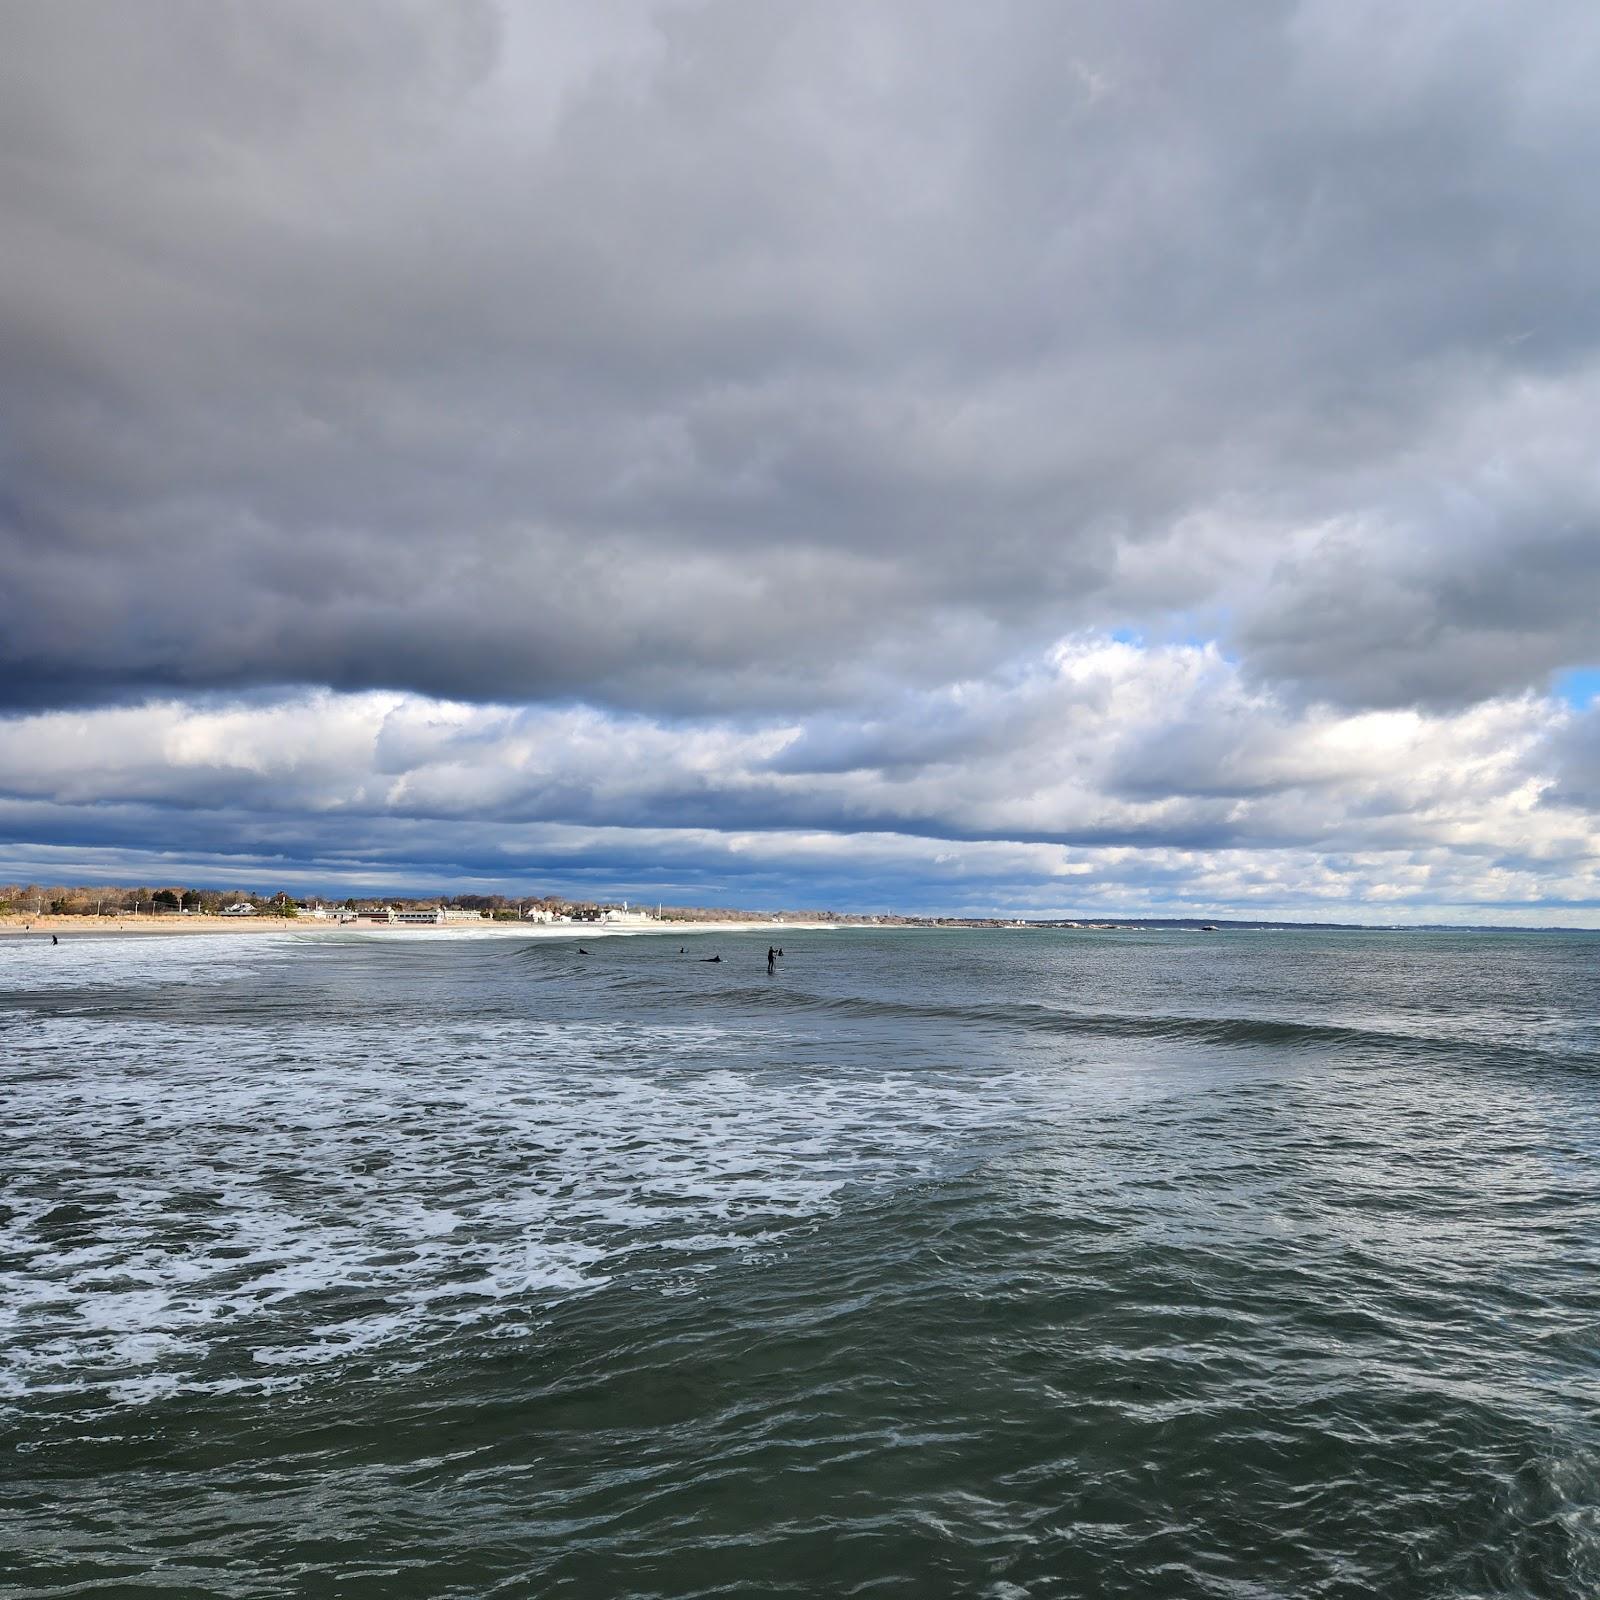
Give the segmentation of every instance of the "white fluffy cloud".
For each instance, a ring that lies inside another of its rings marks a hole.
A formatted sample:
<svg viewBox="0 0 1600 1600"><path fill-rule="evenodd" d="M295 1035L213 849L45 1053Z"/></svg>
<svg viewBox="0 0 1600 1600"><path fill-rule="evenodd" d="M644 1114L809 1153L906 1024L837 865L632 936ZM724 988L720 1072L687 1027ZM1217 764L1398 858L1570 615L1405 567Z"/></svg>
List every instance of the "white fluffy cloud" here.
<svg viewBox="0 0 1600 1600"><path fill-rule="evenodd" d="M847 903L1007 905L1043 910L1251 908L1331 917L1415 920L1445 906L1477 908L1476 916L1551 914L1587 921L1600 897L1600 840L1590 812L1560 798L1560 766L1583 720L1559 701L1522 695L1453 712L1308 710L1271 697L1210 645L1157 647L1077 635L999 679L957 682L895 699L872 717L681 724L574 708L516 708L425 700L409 693L313 694L283 700L198 706L180 701L36 715L0 723L0 817L19 830L48 810L58 836L143 853L181 835L205 858L301 875L314 863L339 882L477 880L530 884L596 869L617 891L743 889L795 904L808 884L857 885ZM43 859L14 849L16 866Z"/></svg>

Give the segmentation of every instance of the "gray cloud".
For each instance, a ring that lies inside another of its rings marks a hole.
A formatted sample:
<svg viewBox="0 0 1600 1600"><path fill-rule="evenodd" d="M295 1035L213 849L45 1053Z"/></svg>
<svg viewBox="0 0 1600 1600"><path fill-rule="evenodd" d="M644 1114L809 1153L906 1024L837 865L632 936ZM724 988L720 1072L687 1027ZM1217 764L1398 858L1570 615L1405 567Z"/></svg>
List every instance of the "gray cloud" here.
<svg viewBox="0 0 1600 1600"><path fill-rule="evenodd" d="M1592 702L1587 710L1573 719L1552 742L1550 765L1554 780L1544 795L1545 802L1552 807L1572 807L1600 817L1600 706Z"/></svg>
<svg viewBox="0 0 1600 1600"><path fill-rule="evenodd" d="M1348 0L1207 10L1185 4L751 8L746 4L222 7L154 0L130 6L9 8L0 24L0 485L0 696L14 708L282 683L395 688L469 700L574 701L663 714L817 712L857 725L900 693L988 674L1074 626L1120 624L1223 636L1258 680L1347 705L1465 705L1595 657L1597 483L1583 456L1596 419L1594 14L1578 3L1416 9L1402 17ZM820 722L794 760L854 761Z"/></svg>

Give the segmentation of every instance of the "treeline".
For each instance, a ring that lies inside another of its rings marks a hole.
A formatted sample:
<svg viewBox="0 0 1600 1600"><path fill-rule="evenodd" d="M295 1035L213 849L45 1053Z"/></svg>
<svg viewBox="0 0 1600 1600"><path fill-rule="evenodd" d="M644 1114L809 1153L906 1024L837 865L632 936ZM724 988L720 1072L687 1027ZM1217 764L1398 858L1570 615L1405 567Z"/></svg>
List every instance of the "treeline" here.
<svg viewBox="0 0 1600 1600"><path fill-rule="evenodd" d="M99 916L183 914L219 914L231 906L251 905L258 915L295 916L313 907L339 907L351 910L372 910L386 905L401 909L443 905L513 916L519 915L518 905L546 904L529 900L514 902L503 896L460 896L336 898L296 897L283 890L269 892L243 887L221 890L183 886L46 885L33 883L0 885L0 914Z"/></svg>
<svg viewBox="0 0 1600 1600"><path fill-rule="evenodd" d="M270 895L243 889L221 891L181 886L71 886L30 884L0 884L0 914L105 916L163 914L216 914L229 905L245 902L255 905L259 914L295 915L301 904L282 890Z"/></svg>

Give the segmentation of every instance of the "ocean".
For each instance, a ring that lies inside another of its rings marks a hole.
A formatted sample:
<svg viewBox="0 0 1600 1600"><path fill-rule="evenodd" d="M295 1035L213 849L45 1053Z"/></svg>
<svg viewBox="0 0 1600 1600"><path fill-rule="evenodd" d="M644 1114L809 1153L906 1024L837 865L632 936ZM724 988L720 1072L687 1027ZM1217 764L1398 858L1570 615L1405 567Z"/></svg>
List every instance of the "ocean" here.
<svg viewBox="0 0 1600 1600"><path fill-rule="evenodd" d="M0 940L0 1595L14 1596L475 1597L1368 1597L1588 1596L1600 1582L1600 936L1525 933L845 931L784 933L785 958L768 978L765 933L544 940L449 932Z"/></svg>

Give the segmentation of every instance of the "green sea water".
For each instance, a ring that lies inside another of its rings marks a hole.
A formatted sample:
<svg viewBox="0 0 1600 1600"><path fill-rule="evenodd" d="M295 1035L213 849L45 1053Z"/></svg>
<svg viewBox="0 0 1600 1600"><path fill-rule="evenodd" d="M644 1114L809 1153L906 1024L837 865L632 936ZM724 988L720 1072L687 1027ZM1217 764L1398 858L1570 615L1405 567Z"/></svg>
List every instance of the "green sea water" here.
<svg viewBox="0 0 1600 1600"><path fill-rule="evenodd" d="M707 1596L1580 1597L1600 1588L1600 937L1550 934L847 932L789 934L774 978L762 935L541 940L454 933L0 941L0 1592L7 1596L670 1597Z"/></svg>

